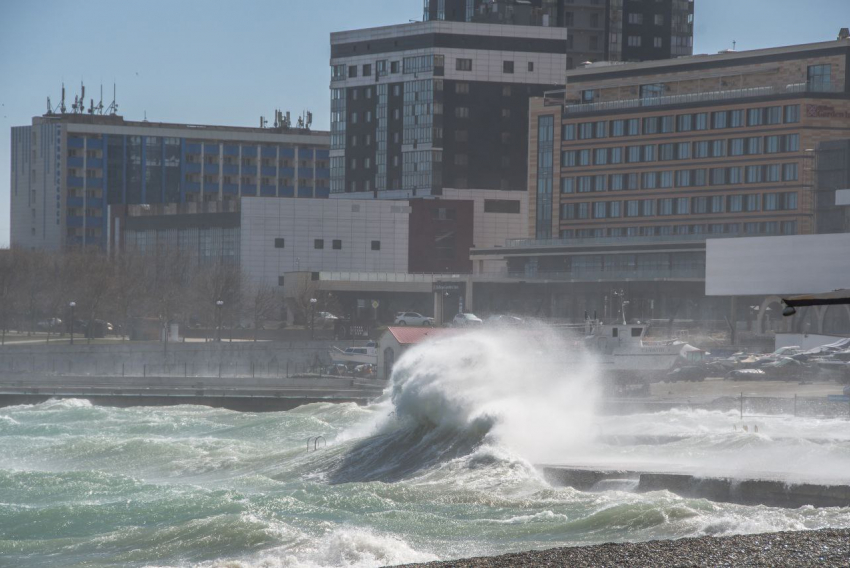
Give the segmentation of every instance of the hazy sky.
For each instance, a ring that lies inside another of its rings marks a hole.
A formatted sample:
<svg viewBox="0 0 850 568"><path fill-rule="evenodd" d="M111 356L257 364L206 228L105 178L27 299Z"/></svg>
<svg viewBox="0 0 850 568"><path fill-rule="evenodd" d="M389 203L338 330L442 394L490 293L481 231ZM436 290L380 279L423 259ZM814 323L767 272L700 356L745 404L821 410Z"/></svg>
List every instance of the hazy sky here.
<svg viewBox="0 0 850 568"><path fill-rule="evenodd" d="M147 119L154 121L251 126L258 125L260 115L270 116L276 107L298 114L306 108L314 112L314 129L329 129L329 32L390 24L421 18L422 0L248 0L233 3L216 0L146 0L142 2L107 0L0 0L0 247L9 243L10 127L30 124L32 116L45 113L47 95L57 104L63 79L72 101L82 79L86 84L87 98L98 98L102 82L105 101L111 100L112 82L117 82L119 113L131 120ZM839 28L850 26L850 0L696 0L695 53L712 53L731 46L734 39L741 50L836 39Z"/></svg>

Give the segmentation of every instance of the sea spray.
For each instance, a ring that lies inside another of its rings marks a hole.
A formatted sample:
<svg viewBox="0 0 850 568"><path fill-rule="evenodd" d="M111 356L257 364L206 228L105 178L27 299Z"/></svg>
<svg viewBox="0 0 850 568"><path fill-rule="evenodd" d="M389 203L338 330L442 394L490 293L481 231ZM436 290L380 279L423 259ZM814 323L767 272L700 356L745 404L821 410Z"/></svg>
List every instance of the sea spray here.
<svg viewBox="0 0 850 568"><path fill-rule="evenodd" d="M588 443L593 434L594 411L599 389L593 360L563 337L540 324L528 328L466 331L454 330L416 347L404 354L396 363L386 397L393 403L381 402L385 415L375 426L374 435L353 446L330 480L335 483L378 480L395 481L447 460L468 454L484 443L500 445L531 461L550 461L568 457L571 451Z"/></svg>

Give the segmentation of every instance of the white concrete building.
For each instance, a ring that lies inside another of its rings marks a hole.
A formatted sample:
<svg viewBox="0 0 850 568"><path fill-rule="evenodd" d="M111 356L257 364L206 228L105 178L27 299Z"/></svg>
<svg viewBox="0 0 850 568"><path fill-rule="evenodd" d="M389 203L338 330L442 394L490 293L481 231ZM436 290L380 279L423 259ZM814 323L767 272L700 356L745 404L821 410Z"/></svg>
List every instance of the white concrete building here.
<svg viewBox="0 0 850 568"><path fill-rule="evenodd" d="M292 199L255 198L242 200L241 217L241 262L244 271L252 281L273 286L282 285L285 273L330 272L404 273L408 272L409 224L410 207L408 201Z"/></svg>

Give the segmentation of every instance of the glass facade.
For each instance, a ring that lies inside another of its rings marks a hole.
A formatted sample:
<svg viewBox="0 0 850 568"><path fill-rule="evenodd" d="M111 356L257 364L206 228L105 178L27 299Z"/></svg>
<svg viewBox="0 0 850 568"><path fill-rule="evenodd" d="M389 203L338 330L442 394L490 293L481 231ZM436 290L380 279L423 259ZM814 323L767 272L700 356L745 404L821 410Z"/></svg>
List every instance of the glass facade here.
<svg viewBox="0 0 850 568"><path fill-rule="evenodd" d="M554 116L539 116L538 124L537 179L537 192L536 197L537 201L536 214L536 239L549 239L552 235L553 165L554 151Z"/></svg>

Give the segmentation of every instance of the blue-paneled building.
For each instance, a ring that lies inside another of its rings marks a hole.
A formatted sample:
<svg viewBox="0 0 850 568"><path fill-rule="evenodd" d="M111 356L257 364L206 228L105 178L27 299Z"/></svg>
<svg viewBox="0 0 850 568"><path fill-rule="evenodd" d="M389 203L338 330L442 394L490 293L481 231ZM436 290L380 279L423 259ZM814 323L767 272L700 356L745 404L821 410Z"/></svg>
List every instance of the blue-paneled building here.
<svg viewBox="0 0 850 568"><path fill-rule="evenodd" d="M291 128L252 128L125 121L122 117L77 114L35 116L32 125L12 128L11 227L11 245L56 250L69 246L95 246L106 248L111 230L109 208L114 205L177 204L237 200L243 197L326 198L329 194L329 133Z"/></svg>

